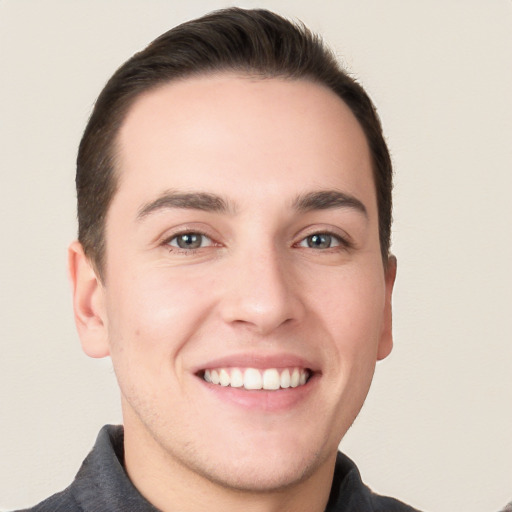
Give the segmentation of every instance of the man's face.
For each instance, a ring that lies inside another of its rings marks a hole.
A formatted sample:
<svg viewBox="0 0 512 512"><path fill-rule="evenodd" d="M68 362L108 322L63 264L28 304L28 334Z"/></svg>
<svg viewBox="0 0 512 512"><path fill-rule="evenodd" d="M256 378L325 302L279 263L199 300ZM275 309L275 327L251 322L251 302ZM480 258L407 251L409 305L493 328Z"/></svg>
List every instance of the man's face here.
<svg viewBox="0 0 512 512"><path fill-rule="evenodd" d="M329 90L310 82L219 75L170 83L137 99L119 133L119 186L107 216L105 285L100 289L105 338L104 353L110 353L122 393L128 462L131 450L233 488L267 490L291 484L333 462L337 445L359 412L371 382L376 361L390 352L390 300L394 271L383 269L379 244L377 206L368 146L361 128L347 106Z"/></svg>

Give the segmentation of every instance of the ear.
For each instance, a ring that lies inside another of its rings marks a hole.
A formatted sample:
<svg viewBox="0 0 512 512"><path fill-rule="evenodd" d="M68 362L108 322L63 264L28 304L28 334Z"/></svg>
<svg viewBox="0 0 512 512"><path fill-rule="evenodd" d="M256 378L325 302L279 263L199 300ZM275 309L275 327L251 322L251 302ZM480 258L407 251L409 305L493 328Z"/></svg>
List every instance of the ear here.
<svg viewBox="0 0 512 512"><path fill-rule="evenodd" d="M397 260L395 256L391 255L389 256L385 270L385 301L383 321L381 336L378 349L377 358L379 360L386 358L390 353L393 347L392 324L392 293L397 271Z"/></svg>
<svg viewBox="0 0 512 512"><path fill-rule="evenodd" d="M92 263L85 254L82 245L76 240L68 248L68 269L69 277L72 287L74 316L83 351L91 357L100 358L109 355L108 333L105 308L105 289Z"/></svg>

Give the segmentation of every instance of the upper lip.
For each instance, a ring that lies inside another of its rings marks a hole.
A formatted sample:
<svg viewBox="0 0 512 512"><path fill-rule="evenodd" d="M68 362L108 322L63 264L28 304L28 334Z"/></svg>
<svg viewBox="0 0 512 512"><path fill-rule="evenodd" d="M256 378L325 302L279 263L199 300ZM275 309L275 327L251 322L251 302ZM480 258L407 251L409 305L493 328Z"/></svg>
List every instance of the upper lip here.
<svg viewBox="0 0 512 512"><path fill-rule="evenodd" d="M265 354L259 353L244 353L240 354L235 354L209 360L197 366L193 370L194 373L198 373L207 369L224 368L232 367L261 369L274 368L278 369L294 367L301 368L305 368L315 372L319 370L318 366L314 362L300 356L288 353Z"/></svg>

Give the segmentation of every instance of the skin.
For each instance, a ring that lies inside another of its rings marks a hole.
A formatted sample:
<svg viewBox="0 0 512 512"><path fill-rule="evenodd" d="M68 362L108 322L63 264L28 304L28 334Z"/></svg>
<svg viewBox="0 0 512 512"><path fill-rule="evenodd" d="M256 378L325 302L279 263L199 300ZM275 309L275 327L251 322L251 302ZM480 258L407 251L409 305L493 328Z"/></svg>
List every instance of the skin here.
<svg viewBox="0 0 512 512"><path fill-rule="evenodd" d="M247 77L224 74L173 82L141 96L132 107L118 135L120 185L107 214L105 279L102 283L77 241L70 246L69 259L76 321L85 353L94 357L111 356L121 391L125 432L126 470L138 490L160 510L219 510L236 509L270 511L324 510L329 494L337 446L359 412L369 389L376 363L391 352L391 295L396 269L394 257L383 266L379 244L377 207L368 146L361 128L347 106L327 88L310 82L279 79L258 80ZM303 387L282 391L236 391L206 383L200 376L204 368L226 365L285 367L297 361L312 370L312 379ZM348 199L321 209L316 201L299 201L319 191L341 193ZM204 233L197 250L177 248L178 233ZM189 193L214 195L223 201L191 206ZM330 233L331 245L314 246L312 235Z"/></svg>

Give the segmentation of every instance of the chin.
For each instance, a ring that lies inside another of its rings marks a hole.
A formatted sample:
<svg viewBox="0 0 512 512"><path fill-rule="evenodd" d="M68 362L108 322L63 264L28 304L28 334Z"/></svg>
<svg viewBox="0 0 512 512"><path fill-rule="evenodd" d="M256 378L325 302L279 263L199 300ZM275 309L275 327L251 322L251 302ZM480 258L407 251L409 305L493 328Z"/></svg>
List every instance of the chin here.
<svg viewBox="0 0 512 512"><path fill-rule="evenodd" d="M263 493L276 492L295 486L308 478L313 472L310 467L298 466L290 467L290 464L275 464L273 460L264 462L264 464L241 466L237 464L228 468L214 468L209 474L205 475L209 480L218 485L243 492Z"/></svg>
<svg viewBox="0 0 512 512"><path fill-rule="evenodd" d="M311 450L299 450L291 451L279 450L271 451L257 448L251 453L239 454L231 453L216 464L201 465L194 468L196 472L201 474L213 483L221 486L242 492L264 493L277 492L294 486L306 480L322 466L328 457L323 457Z"/></svg>

